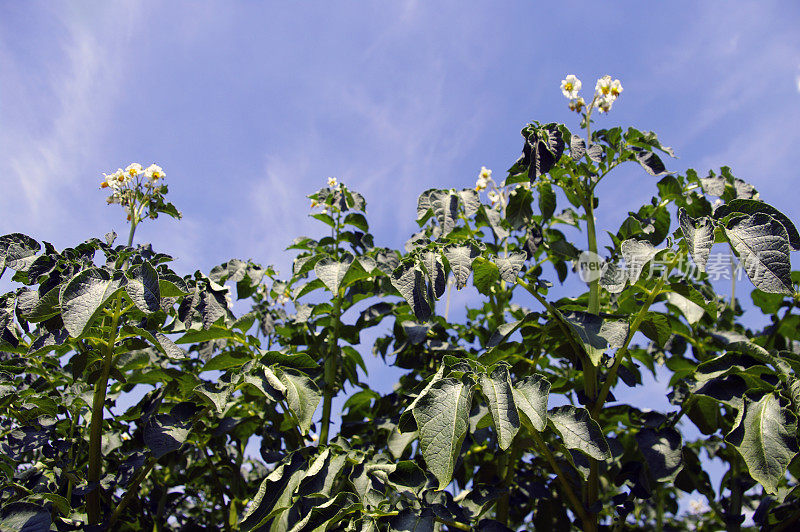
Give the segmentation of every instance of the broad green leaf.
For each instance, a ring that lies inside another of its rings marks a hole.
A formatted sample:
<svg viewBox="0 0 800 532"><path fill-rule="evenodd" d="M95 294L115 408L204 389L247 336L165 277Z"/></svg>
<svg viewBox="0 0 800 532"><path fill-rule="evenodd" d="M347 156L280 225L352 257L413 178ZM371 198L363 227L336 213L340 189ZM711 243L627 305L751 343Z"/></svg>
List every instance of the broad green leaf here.
<svg viewBox="0 0 800 532"><path fill-rule="evenodd" d="M646 172L652 176L657 176L666 172L666 168L660 158L654 152L641 150L634 151L637 162L646 170Z"/></svg>
<svg viewBox="0 0 800 532"><path fill-rule="evenodd" d="M748 214L763 213L771 216L783 225L787 232L791 249L794 251L800 250L800 234L790 219L780 211L774 207L761 201L750 199L734 199L729 202L719 206L713 213L714 218L719 220L731 214L736 213Z"/></svg>
<svg viewBox="0 0 800 532"><path fill-rule="evenodd" d="M473 284L480 293L488 295L492 287L496 285L500 278L500 273L498 267L493 263L479 256L475 258L472 263L473 277Z"/></svg>
<svg viewBox="0 0 800 532"><path fill-rule="evenodd" d="M17 270L27 266L32 262L34 256L42 246L36 240L26 235L19 233L12 233L0 237L0 272L6 268Z"/></svg>
<svg viewBox="0 0 800 532"><path fill-rule="evenodd" d="M226 385L223 383L221 387L209 382L204 382L204 383L194 388L194 392L213 406L216 410L218 414L223 415L228 408L231 392L230 386Z"/></svg>
<svg viewBox="0 0 800 532"><path fill-rule="evenodd" d="M734 374L723 377L717 377L709 380L692 393L696 395L701 395L709 397L719 402L738 410L743 409L743 398L748 389L747 383L741 376Z"/></svg>
<svg viewBox="0 0 800 532"><path fill-rule="evenodd" d="M615 262L606 262L603 268L599 283L602 288L608 292L614 294L620 294L624 289L628 280L628 271Z"/></svg>
<svg viewBox="0 0 800 532"><path fill-rule="evenodd" d="M357 501L356 495L346 492L339 492L336 496L317 506L314 506L303 518L291 528L289 532L310 532L316 530L332 530L334 526L346 515L360 509L360 505Z"/></svg>
<svg viewBox="0 0 800 532"><path fill-rule="evenodd" d="M645 427L636 434L636 439L650 471L654 479L659 482L673 482L682 467L682 438L680 433L672 427L659 430Z"/></svg>
<svg viewBox="0 0 800 532"><path fill-rule="evenodd" d="M455 279L457 289L461 289L465 287L471 271L473 260L478 256L478 252L471 246L463 245L461 246L449 246L445 249L444 253Z"/></svg>
<svg viewBox="0 0 800 532"><path fill-rule="evenodd" d="M537 127L527 126L522 133L526 140L523 150L523 156L527 165L530 182L532 183L540 176L550 171L562 155L565 146L565 142L561 133L555 123Z"/></svg>
<svg viewBox="0 0 800 532"><path fill-rule="evenodd" d="M515 403L519 410L527 419L535 430L540 432L544 430L547 422L547 406L550 389L550 384L544 377L534 374L525 377L514 384L513 392Z"/></svg>
<svg viewBox="0 0 800 532"><path fill-rule="evenodd" d="M445 370L445 366L441 365L436 373L401 415L398 425L398 431L402 433L406 433L419 430L418 429L413 413L414 409L422 397L424 397L434 384L442 378Z"/></svg>
<svg viewBox="0 0 800 532"><path fill-rule="evenodd" d="M444 378L434 382L413 408L413 414L419 429L421 452L427 466L439 481L439 490L444 489L450 482L461 445L467 431L473 384L467 379Z"/></svg>
<svg viewBox="0 0 800 532"><path fill-rule="evenodd" d="M753 304L760 308L763 313L769 315L778 312L784 300L784 294L773 294L764 292L758 289L753 289L750 294Z"/></svg>
<svg viewBox="0 0 800 532"><path fill-rule="evenodd" d="M648 311L644 316L640 325L639 330L659 347L663 347L672 335L672 328L666 316L656 312Z"/></svg>
<svg viewBox="0 0 800 532"><path fill-rule="evenodd" d="M757 402L745 397L743 410L739 414L735 428L724 439L736 447L746 464L751 477L762 485L768 493L776 495L779 482L783 479L790 461L797 455L798 450L796 438L797 422L795 417L788 408L780 406L778 398L773 394L766 394Z"/></svg>
<svg viewBox="0 0 800 532"><path fill-rule="evenodd" d="M31 323L37 323L48 319L60 313L61 309L59 305L59 298L62 285L58 285L49 290L43 297L39 298L30 310L24 314L25 319Z"/></svg>
<svg viewBox="0 0 800 532"><path fill-rule="evenodd" d="M280 381L286 388L286 400L289 408L294 414L298 420L299 426L302 433L307 433L313 420L314 413L321 399L321 394L319 390L312 380L302 373L292 370L276 368L275 373Z"/></svg>
<svg viewBox="0 0 800 532"><path fill-rule="evenodd" d="M365 233L369 231L368 223L366 219L362 213L352 212L348 213L344 219L344 223L347 224L352 225Z"/></svg>
<svg viewBox="0 0 800 532"><path fill-rule="evenodd" d="M551 409L548 415L549 421L561 437L566 447L570 449L576 449L597 460L607 460L611 458L610 448L597 422L592 419L586 409L566 405Z"/></svg>
<svg viewBox="0 0 800 532"><path fill-rule="evenodd" d="M331 490L335 482L338 478L347 460L347 454L332 452L330 447L323 450L312 462L299 486L297 494L302 496L311 495L321 495L327 497L331 495Z"/></svg>
<svg viewBox="0 0 800 532"><path fill-rule="evenodd" d="M250 353L244 350L240 351L228 350L218 354L206 362L201 369L202 372L224 370L241 366L250 361L251 357Z"/></svg>
<svg viewBox="0 0 800 532"><path fill-rule="evenodd" d="M337 261L331 258L325 258L317 262L314 267L315 274L333 294L337 294L341 283L353 262L353 258L349 256L340 261Z"/></svg>
<svg viewBox="0 0 800 532"><path fill-rule="evenodd" d="M390 532L434 532L435 528L435 517L433 513L429 508L425 508L420 511L408 508L392 518L389 524L389 528Z"/></svg>
<svg viewBox="0 0 800 532"><path fill-rule="evenodd" d="M236 333L228 328L217 325L211 325L208 329L190 330L186 331L186 333L175 341L175 344L185 344L205 342L210 340L223 339L232 339L236 338Z"/></svg>
<svg viewBox="0 0 800 532"><path fill-rule="evenodd" d="M0 511L0 529L4 532L43 532L51 529L51 513L46 507L26 502L13 502L5 504Z"/></svg>
<svg viewBox="0 0 800 532"><path fill-rule="evenodd" d="M474 216L479 210L481 203L478 192L474 189L462 189L458 193L465 210L465 214L468 218Z"/></svg>
<svg viewBox="0 0 800 532"><path fill-rule="evenodd" d="M159 459L164 455L172 451L178 450L186 440L191 429L191 425L185 421L177 418L169 414L159 414L150 417L144 428L143 433L144 442L153 454L154 458Z"/></svg>
<svg viewBox="0 0 800 532"><path fill-rule="evenodd" d="M131 268L128 273L128 281L125 287L126 292L138 309L145 313L151 313L160 309L160 303L161 299L158 274L154 268L148 263L144 262Z"/></svg>
<svg viewBox="0 0 800 532"><path fill-rule="evenodd" d="M270 472L260 485L258 490L242 516L239 525L241 530L248 531L256 529L262 526L270 519L291 505L292 495L299 484L305 472L303 468L306 464L305 449L291 454Z"/></svg>
<svg viewBox="0 0 800 532"><path fill-rule="evenodd" d="M714 225L712 221L709 217L695 218L690 217L682 207L678 211L678 220L691 257L701 272L706 271L706 267L710 251L714 243Z"/></svg>
<svg viewBox="0 0 800 532"><path fill-rule="evenodd" d="M488 401L489 410L493 420L499 447L504 450L508 449L520 427L520 422L514 397L508 366L500 363L490 374L482 374L479 381L482 390Z"/></svg>
<svg viewBox="0 0 800 532"><path fill-rule="evenodd" d="M741 260L745 271L756 288L768 293L781 293L790 295L794 293L792 282L790 277L791 267L789 252L789 239L785 227L772 216L762 213L732 218L724 227L725 233Z"/></svg>
<svg viewBox="0 0 800 532"><path fill-rule="evenodd" d="M622 242L620 246L621 252L625 261L625 265L628 277L631 281L631 283L635 283L639 278L643 269L655 256L659 250L655 248L652 244L644 240L629 239Z"/></svg>
<svg viewBox="0 0 800 532"><path fill-rule="evenodd" d="M101 312L103 308L123 287L124 279L120 276L114 277L106 270L95 268L89 268L79 273L68 282L60 296L60 303L64 325L72 337L79 337Z"/></svg>
<svg viewBox="0 0 800 532"><path fill-rule="evenodd" d="M526 254L521 252L513 252L504 257L497 256L494 261L498 268L500 277L502 280L508 283L515 283L518 275L522 268L526 259Z"/></svg>
<svg viewBox="0 0 800 532"><path fill-rule="evenodd" d="M262 366L250 374L243 377L244 382L252 386L266 397L276 402L281 400L286 396L287 388L281 381L277 375L268 366Z"/></svg>
<svg viewBox="0 0 800 532"><path fill-rule="evenodd" d="M697 323L701 319L705 312L703 308L682 295L674 292L670 292L666 294L668 302L678 308L686 318L690 325Z"/></svg>
<svg viewBox="0 0 800 532"><path fill-rule="evenodd" d="M458 214L458 200L459 196L450 190L434 190L430 192L430 207L441 229L441 235L445 236L453 231Z"/></svg>
<svg viewBox="0 0 800 532"><path fill-rule="evenodd" d="M189 292L183 280L176 275L170 274L165 275L161 274L159 277L159 290L162 297L180 297L189 294Z"/></svg>
<svg viewBox="0 0 800 532"><path fill-rule="evenodd" d="M539 195L538 198L538 204L542 218L542 223L552 217L555 211L556 205L556 196L551 186L547 183L543 183L538 188Z"/></svg>
<svg viewBox="0 0 800 532"><path fill-rule="evenodd" d="M446 288L447 280L443 262L440 253L431 251L427 251L422 254L422 263L428 275L435 297L438 298L444 294Z"/></svg>
<svg viewBox="0 0 800 532"><path fill-rule="evenodd" d="M429 302L433 295L428 293L428 287L425 281L425 274L419 266L411 264L403 264L396 269L392 274L391 281L393 285L407 301L418 320L425 321L429 318L432 312L432 308Z"/></svg>
<svg viewBox="0 0 800 532"><path fill-rule="evenodd" d="M579 311L573 311L562 315L576 337L584 347L591 362L596 366L600 363L603 353L608 349L621 347L627 338L629 327L627 322L620 320L609 320L593 314Z"/></svg>
<svg viewBox="0 0 800 532"><path fill-rule="evenodd" d="M518 230L528 226L532 219L533 214L532 205L533 197L529 188L517 187L509 193L508 202L505 211L507 221L513 229Z"/></svg>

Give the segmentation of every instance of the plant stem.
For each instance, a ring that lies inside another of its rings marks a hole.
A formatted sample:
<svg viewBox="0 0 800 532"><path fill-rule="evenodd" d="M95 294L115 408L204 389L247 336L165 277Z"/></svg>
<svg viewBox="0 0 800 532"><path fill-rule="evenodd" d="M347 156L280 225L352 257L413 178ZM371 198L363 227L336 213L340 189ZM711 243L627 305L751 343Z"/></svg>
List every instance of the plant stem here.
<svg viewBox="0 0 800 532"><path fill-rule="evenodd" d="M324 389L322 421L319 444L326 445L328 441L331 416L332 399L334 395L338 362L338 340L339 328L341 320L341 305L342 295L340 290L336 295L334 304L334 308L331 315L334 320L334 327L329 337L329 350L324 367Z"/></svg>
<svg viewBox="0 0 800 532"><path fill-rule="evenodd" d="M563 492L569 501L573 510L581 520L584 526L584 532L594 532L596 529L595 521L591 518L582 503L576 495L566 478L564 474L546 443L536 431L530 431L536 445L547 461L556 475Z"/></svg>
<svg viewBox="0 0 800 532"><path fill-rule="evenodd" d="M578 346L561 313L554 307L532 287L526 282L520 278L517 278L517 284L522 287L537 299L555 319L564 336L575 352L576 356L580 356L585 351Z"/></svg>
<svg viewBox="0 0 800 532"><path fill-rule="evenodd" d="M623 346L616 351L614 362L609 372L604 381L594 406L591 412L591 416L596 419L607 397L620 365L627 353L631 341L634 335L638 330L646 314L656 298L660 293L666 281L669 274L678 262L681 255L677 252L674 258L667 266L662 276L656 284L654 288L649 294L647 300L635 317Z"/></svg>
<svg viewBox="0 0 800 532"><path fill-rule="evenodd" d="M127 506L136 495L138 492L138 488L141 483L156 464L157 460L151 457L145 465L136 476L128 487L124 495L113 512L109 520L109 530L115 524Z"/></svg>
<svg viewBox="0 0 800 532"><path fill-rule="evenodd" d="M112 318L107 342L104 348L104 355L102 371L95 385L92 407L92 415L90 425L89 460L88 483L95 486L88 494L87 501L87 512L90 525L98 524L100 520L100 502L101 489L99 485L102 459L101 453L102 439L103 411L106 397L108 381L114 354L114 347L117 337L117 328L120 316L121 296L115 298L115 308Z"/></svg>
<svg viewBox="0 0 800 532"><path fill-rule="evenodd" d="M500 498L497 503L495 519L504 525L508 525L509 514L510 510L510 491L512 486L521 449L516 444L516 438L512 443L510 448L501 456L502 463L501 466L502 486L507 490Z"/></svg>
<svg viewBox="0 0 800 532"><path fill-rule="evenodd" d="M736 450L729 446L732 455L731 474L729 478L731 495L728 513L725 520L727 530L733 532L739 532L741 528L742 498L742 484L740 481L741 470L739 457Z"/></svg>

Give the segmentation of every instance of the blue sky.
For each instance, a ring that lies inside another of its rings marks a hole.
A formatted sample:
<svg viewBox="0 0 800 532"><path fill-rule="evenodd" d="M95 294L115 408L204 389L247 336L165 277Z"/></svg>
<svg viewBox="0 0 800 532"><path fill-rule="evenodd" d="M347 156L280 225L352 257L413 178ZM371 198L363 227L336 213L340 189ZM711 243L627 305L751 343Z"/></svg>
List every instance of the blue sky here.
<svg viewBox="0 0 800 532"><path fill-rule="evenodd" d="M604 73L621 80L626 91L608 116L598 118L597 127L621 125L656 131L664 143L674 147L679 158L667 162L668 169L681 172L692 166L702 173L725 164L758 188L763 198L800 223L800 174L797 163L800 127L800 5L795 2L703 1L648 2L622 0L614 2L506 2L404 1L382 2L3 2L0 9L0 234L19 231L62 247L111 231L126 232L120 207L106 205L99 185L102 175L133 162L160 164L166 171L172 201L185 213L182 222L163 219L141 226L136 237L178 257L174 268L186 274L236 257L275 264L288 273L285 247L297 234L319 234L318 224L308 218L308 195L334 175L365 195L376 244L399 248L414 230L416 196L428 187L472 187L482 164L501 176L521 152L520 128L530 120L563 122L578 128L557 86L565 74L577 74L588 92ZM627 214L655 193L655 179L631 165L600 185L599 227L615 230Z"/></svg>

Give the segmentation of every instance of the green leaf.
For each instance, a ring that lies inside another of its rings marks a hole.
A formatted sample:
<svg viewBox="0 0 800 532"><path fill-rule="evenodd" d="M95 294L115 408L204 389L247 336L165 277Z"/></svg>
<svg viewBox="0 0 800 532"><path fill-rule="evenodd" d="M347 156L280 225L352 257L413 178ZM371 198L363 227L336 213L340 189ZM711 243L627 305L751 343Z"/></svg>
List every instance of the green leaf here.
<svg viewBox="0 0 800 532"><path fill-rule="evenodd" d="M159 414L150 417L144 428L143 433L144 442L153 454L154 458L158 459L168 453L179 449L186 440L191 429L191 425L184 420L179 419L169 414Z"/></svg>
<svg viewBox="0 0 800 532"><path fill-rule="evenodd" d="M472 268L472 262L478 255L478 251L471 246L464 245L462 246L449 246L445 248L444 253L455 279L457 289L461 289L465 287Z"/></svg>
<svg viewBox="0 0 800 532"><path fill-rule="evenodd" d="M498 267L493 263L479 256L475 258L472 263L473 277L473 284L480 293L487 295L490 293L490 289L497 283L500 277L500 273Z"/></svg>
<svg viewBox="0 0 800 532"><path fill-rule="evenodd" d="M527 126L522 133L526 140L523 150L523 156L528 168L529 177L532 184L540 176L550 171L562 155L565 145L563 137L556 124L548 124L544 126L536 127Z"/></svg>
<svg viewBox="0 0 800 532"><path fill-rule="evenodd" d="M35 504L24 502L5 503L0 511L0 529L4 532L42 532L50 530L51 526L51 513L47 508Z"/></svg>
<svg viewBox="0 0 800 532"><path fill-rule="evenodd" d="M6 268L10 268L16 270L22 269L27 267L36 253L41 247L37 241L26 235L19 233L12 233L0 237L0 272Z"/></svg>
<svg viewBox="0 0 800 532"><path fill-rule="evenodd" d="M674 292L670 292L666 294L668 302L678 308L682 314L686 317L687 321L692 325L696 323L701 319L705 312L703 308L684 296Z"/></svg>
<svg viewBox="0 0 800 532"><path fill-rule="evenodd" d="M218 414L223 415L228 408L231 392L230 386L223 384L221 388L214 384L209 382L205 382L194 388L194 392L216 409Z"/></svg>
<svg viewBox="0 0 800 532"><path fill-rule="evenodd" d="M644 168L646 172L652 176L657 176L666 172L666 168L660 158L654 153L650 151L636 150L635 155L637 162Z"/></svg>
<svg viewBox="0 0 800 532"><path fill-rule="evenodd" d="M648 311L644 316L640 325L639 331L641 332L658 346L663 347L672 335L672 328L666 316L656 312Z"/></svg>
<svg viewBox="0 0 800 532"><path fill-rule="evenodd" d="M306 449L292 453L270 472L260 485L258 490L242 516L239 525L242 531L248 531L256 529L262 526L270 519L291 505L292 495L305 474L304 467L307 463L305 458L307 454Z"/></svg>
<svg viewBox="0 0 800 532"><path fill-rule="evenodd" d="M508 366L500 363L489 375L483 373L480 377L481 388L488 401L489 410L493 420L499 447L504 450L508 449L520 427L520 422L514 397Z"/></svg>
<svg viewBox="0 0 800 532"><path fill-rule="evenodd" d="M336 261L330 258L324 258L315 264L314 269L316 275L333 294L338 294L339 287L353 261L353 257L347 257L341 261Z"/></svg>
<svg viewBox="0 0 800 532"><path fill-rule="evenodd" d="M525 377L514 384L513 394L515 403L521 412L527 419L535 430L540 432L544 430L547 422L547 410L548 398L551 384L544 377L534 374Z"/></svg>
<svg viewBox="0 0 800 532"><path fill-rule="evenodd" d="M433 513L429 508L425 508L420 511L408 508L392 518L389 524L389 528L390 532L434 532L435 528L435 517Z"/></svg>
<svg viewBox="0 0 800 532"><path fill-rule="evenodd" d="M108 271L96 268L89 268L75 275L66 285L60 296L60 303L64 325L72 337L79 337L98 316L105 305L122 290L124 279L120 276L112 277Z"/></svg>
<svg viewBox="0 0 800 532"><path fill-rule="evenodd" d="M289 408L298 420L299 426L302 433L307 433L313 420L313 416L322 396L316 384L307 376L297 371L285 369L275 368L275 373L280 381L285 387L286 400Z"/></svg>
<svg viewBox="0 0 800 532"><path fill-rule="evenodd" d="M60 313L61 309L59 305L59 298L62 286L61 284L50 289L43 297L39 298L30 310L24 314L25 319L31 323L36 323L44 321Z"/></svg>
<svg viewBox="0 0 800 532"><path fill-rule="evenodd" d="M780 293L790 295L794 293L790 276L791 268L789 253L789 240L785 227L777 220L768 214L756 213L731 219L724 228L731 245L737 253L749 278L758 289L768 293Z"/></svg>
<svg viewBox="0 0 800 532"><path fill-rule="evenodd" d="M467 431L473 388L473 384L467 379L443 378L434 382L424 395L420 397L413 409L413 414L419 430L421 452L427 466L439 481L439 490L444 489L450 482L461 445Z"/></svg>
<svg viewBox="0 0 800 532"><path fill-rule="evenodd" d="M204 342L206 341L220 339L236 339L236 334L226 327L218 325L211 325L208 329L190 330L186 331L186 333L175 341L175 344L187 344Z"/></svg>
<svg viewBox="0 0 800 532"><path fill-rule="evenodd" d="M287 388L270 368L266 366L262 366L251 374L244 376L243 381L253 387L266 397L276 402L281 400L286 396Z"/></svg>
<svg viewBox="0 0 800 532"><path fill-rule="evenodd" d="M754 305L760 308L763 313L769 315L778 312L784 300L784 295L780 294L772 294L756 289L752 290L750 295Z"/></svg>
<svg viewBox="0 0 800 532"><path fill-rule="evenodd" d="M346 514L359 510L361 506L357 502L357 498L354 494L346 492L340 492L333 498L317 506L312 507L310 511L297 523L291 528L289 532L308 532L320 529L325 530L339 522Z"/></svg>
<svg viewBox="0 0 800 532"><path fill-rule="evenodd" d="M567 448L579 450L590 457L599 460L607 460L611 458L610 448L597 422L592 419L586 409L566 405L551 409L548 416L549 420L553 427L559 434Z"/></svg>
<svg viewBox="0 0 800 532"><path fill-rule="evenodd" d="M795 417L788 408L781 407L778 398L773 394L767 394L756 402L745 397L743 410L739 414L735 428L724 439L736 447L746 464L751 477L762 485L768 493L775 495L779 484L783 479L790 461L797 455L798 449L796 440L797 422Z"/></svg>
<svg viewBox="0 0 800 532"><path fill-rule="evenodd" d="M459 196L450 190L433 190L430 194L430 206L435 217L442 231L441 236L445 236L453 231L458 214L458 200Z"/></svg>
<svg viewBox="0 0 800 532"><path fill-rule="evenodd" d="M526 259L526 254L521 252L513 252L504 257L497 256L494 261L498 268L500 277L502 280L508 283L515 283L518 275L522 268Z"/></svg>
<svg viewBox="0 0 800 532"><path fill-rule="evenodd" d="M682 438L680 433L673 428L667 428L660 430L644 427L636 435L636 440L654 479L659 482L672 482L680 471L682 467Z"/></svg>
<svg viewBox="0 0 800 532"><path fill-rule="evenodd" d="M695 218L690 217L682 207L678 211L678 220L691 257L701 272L706 271L706 267L710 250L714 243L714 226L713 222L709 217Z"/></svg>
<svg viewBox="0 0 800 532"><path fill-rule="evenodd" d="M428 275L435 297L438 298L442 296L446 288L447 280L443 262L440 253L429 251L425 251L422 255L422 263Z"/></svg>
<svg viewBox="0 0 800 532"><path fill-rule="evenodd" d="M538 204L541 214L543 223L552 217L555 211L556 205L556 195L549 183L543 183L538 188L539 195L538 198Z"/></svg>
<svg viewBox="0 0 800 532"><path fill-rule="evenodd" d="M344 223L351 225L366 233L369 231L368 223L364 215L356 212L353 212L346 215L344 219Z"/></svg>
<svg viewBox="0 0 800 532"><path fill-rule="evenodd" d="M600 363L603 353L608 349L621 347L627 337L629 326L627 322L620 320L608 320L596 315L579 311L573 311L562 315L575 336L583 346L590 360L596 366Z"/></svg>
<svg viewBox="0 0 800 532"><path fill-rule="evenodd" d="M512 229L518 230L523 228L530 224L533 215L532 206L533 197L530 190L522 187L517 187L509 194L508 203L505 210L506 218Z"/></svg>
<svg viewBox="0 0 800 532"><path fill-rule="evenodd" d="M432 312L432 307L429 302L432 298L425 280L425 274L419 266L412 264L401 264L392 274L391 281L393 285L409 304L417 319L421 321L426 321L430 316Z"/></svg>
<svg viewBox="0 0 800 532"><path fill-rule="evenodd" d="M154 312L160 309L160 304L161 298L159 280L157 272L149 263L145 262L131 267L128 273L128 281L125 287L126 292L138 309L147 314Z"/></svg>
<svg viewBox="0 0 800 532"><path fill-rule="evenodd" d="M159 277L159 289L162 297L178 297L190 294L183 280L176 275L169 274L165 275L162 273Z"/></svg>
<svg viewBox="0 0 800 532"><path fill-rule="evenodd" d="M621 252L625 261L625 266L628 273L628 277L633 284L638 280L644 267L655 257L659 250L647 241L643 240L628 239L622 242L620 246Z"/></svg>
<svg viewBox="0 0 800 532"><path fill-rule="evenodd" d="M478 193L475 189L462 189L458 193L465 210L465 214L468 218L474 216L478 211L481 205L480 197Z"/></svg>
<svg viewBox="0 0 800 532"><path fill-rule="evenodd" d="M800 234L790 219L783 213L776 208L768 204L761 201L750 199L734 199L725 204L719 206L713 213L714 218L719 220L733 213L751 214L758 213L763 213L771 216L783 225L786 230L789 239L790 247L794 252L800 250Z"/></svg>

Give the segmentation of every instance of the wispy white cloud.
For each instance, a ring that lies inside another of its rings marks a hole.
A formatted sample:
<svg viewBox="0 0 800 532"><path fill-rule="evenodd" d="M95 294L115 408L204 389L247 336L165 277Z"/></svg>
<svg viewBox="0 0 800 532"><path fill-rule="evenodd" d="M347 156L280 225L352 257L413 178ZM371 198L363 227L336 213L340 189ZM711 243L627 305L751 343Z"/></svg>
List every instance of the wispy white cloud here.
<svg viewBox="0 0 800 532"><path fill-rule="evenodd" d="M57 35L41 42L40 56L33 62L25 54L15 53L9 40L0 41L0 54L4 67L0 75L0 84L4 89L0 135L0 167L4 191L0 204L4 215L0 227L5 231L20 230L20 225L27 230L52 235L55 228L61 231L80 225L88 214L74 207L85 204L85 195L94 191L100 176L96 167L97 147L109 127L108 116L125 74L120 57L126 39L104 17L116 18L120 14L126 23L138 17L138 10L126 5L114 14L107 8L91 14L54 7L49 18L58 29Z"/></svg>

